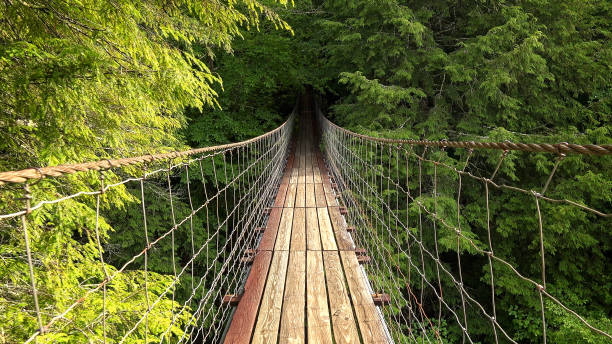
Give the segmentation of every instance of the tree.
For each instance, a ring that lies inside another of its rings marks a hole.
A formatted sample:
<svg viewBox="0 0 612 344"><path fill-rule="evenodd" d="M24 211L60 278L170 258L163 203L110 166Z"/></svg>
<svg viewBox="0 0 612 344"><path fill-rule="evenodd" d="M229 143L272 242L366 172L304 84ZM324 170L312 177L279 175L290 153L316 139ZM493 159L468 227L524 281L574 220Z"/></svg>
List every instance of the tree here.
<svg viewBox="0 0 612 344"><path fill-rule="evenodd" d="M92 1L17 1L0 3L0 141L0 169L7 170L137 155L186 148L179 131L186 125L185 108L219 107L214 87L222 85L221 76L209 68L215 51L230 52L233 39L242 35L241 27L258 28L262 20L286 31L290 28L271 8L255 0L227 1ZM111 265L100 262L95 228L99 231L100 241L105 242L114 230L103 217L96 224L96 200L91 198L74 198L54 205L45 206L28 216L27 225L34 257L34 273L39 289L41 309L44 324L117 269ZM10 325L0 336L0 342L22 342L38 330L35 312L23 311L33 309L31 289L21 287L29 284L23 236L19 222L3 221L0 239L2 295L0 299L0 320ZM134 270L120 275L108 286L106 336L113 340L120 339L143 312L142 271ZM95 293L38 338L39 342L76 342L101 340L103 332L100 322L101 294ZM101 188L100 174L91 172L55 180L43 180L31 188L34 201L48 200L80 191ZM156 338L169 326L172 336L180 336L185 317L171 325L170 312L177 302L167 293L148 318L158 325L147 328L141 325L127 338L132 341ZM101 213L140 202L120 185L100 198ZM0 197L2 214L25 207L20 189L7 187ZM171 278L166 275L149 272L148 298L156 298L169 285ZM143 173L139 168L106 172L106 183L117 181L122 177Z"/></svg>

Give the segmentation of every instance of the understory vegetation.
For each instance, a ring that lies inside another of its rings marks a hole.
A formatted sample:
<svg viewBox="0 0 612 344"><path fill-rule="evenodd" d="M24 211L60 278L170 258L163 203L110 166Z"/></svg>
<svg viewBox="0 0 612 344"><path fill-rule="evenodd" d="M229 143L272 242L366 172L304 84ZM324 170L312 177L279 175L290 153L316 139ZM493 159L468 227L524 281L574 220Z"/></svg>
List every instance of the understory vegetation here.
<svg viewBox="0 0 612 344"><path fill-rule="evenodd" d="M281 125L306 87L314 89L327 116L338 125L359 133L386 138L541 143L612 144L612 3L608 0L354 0L304 1L242 0L238 1L156 0L8 0L0 3L0 171L126 157L235 142L255 137ZM28 221L44 323L142 250L141 190L150 201L149 230L152 236L164 231L153 224L171 222L164 178L143 188L122 186L101 198L100 221L96 224L96 200L76 198L38 209ZM597 328L612 333L612 222L574 207L544 207L547 289ZM103 335L119 340L126 330L124 323L146 310L142 279L144 262L141 258L116 280L104 301L97 293L61 320L64 330L39 336L39 343L102 342ZM30 279L20 218L0 222L0 343L24 342L39 328L29 285ZM538 219L534 200L492 190L489 201L494 251L536 281L540 275ZM569 155L562 160L546 196L578 202L608 214L612 213L612 161L607 157ZM508 269L496 265L496 300L499 324L519 343L540 343L542 336L540 299ZM179 283L147 317L152 327L134 332L131 342L160 341L164 329L171 327L170 341L181 336L191 312L173 320L172 312L190 297L193 280L219 262L209 263L208 258L193 262ZM195 247L207 241L205 227L224 215L194 216L195 239L177 230L176 247L163 243L148 260L148 293L155 298L170 285L173 271L172 251L186 263ZM557 161L551 154L509 152L495 178L528 190L541 190ZM167 177L176 196L173 205L177 219L191 213L190 202L202 204L206 188L221 189L230 178L217 178L226 162L219 160L216 167L188 177L183 171ZM103 181L92 172L41 180L32 189L33 200L53 199L76 192L97 190L126 176L143 175L136 166L119 173L108 170ZM550 343L608 343L607 338L586 328L576 317L552 302L545 305ZM487 229L482 184L464 182L460 205L464 230L482 241ZM461 251L465 284L484 305L491 298L489 268L486 256L465 249ZM0 185L0 214L25 209L23 185ZM490 321L471 312L469 330L473 342L495 343ZM449 218L456 216L456 176L442 176L440 199ZM463 340L455 318L445 312L436 325L444 342L457 343ZM500 151L476 155L470 164L488 174L496 168ZM451 236L440 248L442 262L455 272L456 246ZM467 152L439 151L435 159L460 167ZM105 333L87 327L99 321L100 303L110 305ZM436 296L425 289L425 312L438 315ZM105 262L100 262L95 228L100 232ZM448 304L461 304L460 295L448 294ZM436 280L433 264L425 272L432 281ZM432 194L433 184L425 184L423 194ZM400 215L418 216L414 207ZM413 268L401 259L404 272Z"/></svg>

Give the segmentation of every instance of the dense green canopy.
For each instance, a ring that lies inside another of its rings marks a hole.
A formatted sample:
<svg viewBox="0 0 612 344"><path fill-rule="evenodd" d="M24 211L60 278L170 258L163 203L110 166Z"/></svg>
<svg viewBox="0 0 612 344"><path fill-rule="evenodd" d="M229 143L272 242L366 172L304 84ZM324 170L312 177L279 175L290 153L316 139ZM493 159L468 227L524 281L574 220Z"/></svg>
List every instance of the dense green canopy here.
<svg viewBox="0 0 612 344"><path fill-rule="evenodd" d="M236 141L255 136L280 124L306 84L319 92L324 108L334 121L350 129L374 136L488 141L612 143L612 3L608 0L407 0L358 0L300 1L288 6L285 1L194 1L62 0L40 1L11 0L0 3L0 171L29 167L134 155ZM563 301L600 328L612 332L612 234L609 220L600 221L569 207L546 217L549 286ZM96 271L98 278L103 274L93 242L83 239L82 228L90 227L94 205L72 201L63 205L63 215L44 210L32 221L35 250L41 254L42 267L36 273L44 291L43 303L53 310L78 294L79 280ZM524 230L536 227L533 202L496 193L491 200L497 254L511 258L521 270L537 276L537 235ZM612 207L612 165L609 159L570 156L563 161L550 195L572 199L609 212ZM541 338L539 301L503 269L498 272L498 306L505 310L499 320L518 342L535 343ZM12 281L28 279L26 264L1 261L0 268L0 322L16 324L0 335L0 343L20 341L37 329L35 316L20 311L30 300L28 293L12 288ZM104 241L110 246L122 244L127 258L140 249L133 239L138 224L128 220L139 215L136 191L126 188L118 196L104 199ZM528 188L538 188L556 162L545 154L509 153L498 177ZM578 320L555 305L548 305L549 341L556 343L604 343L605 339L584 328ZM483 214L482 189L465 190L461 202L467 228L477 235L484 229ZM37 198L93 187L96 177L63 179L62 184L45 181ZM481 256L466 251L466 267L472 262L480 268L466 272L467 283L488 297L488 273ZM121 305L122 296L141 287L136 269L122 279L124 286L112 300L120 310L143 306L140 298ZM22 239L11 223L0 223L0 252L22 252ZM160 259L151 266L158 289L168 283L169 263ZM494 342L488 321L471 324L470 330L481 343ZM21 206L11 194L0 192L0 211ZM83 307L71 316L85 324L97 315ZM452 214L457 195L451 187L442 191ZM443 330L447 342L460 342L461 333L451 328ZM472 162L486 170L496 163L497 155ZM168 299L153 317L162 321L174 301ZM74 338L47 338L47 342L72 342L82 339L76 333ZM450 153L441 158L453 164L466 158ZM108 269L116 268L125 258L120 255L109 260ZM185 176L172 181L184 189ZM442 251L451 254L456 247L449 244ZM188 206L181 202L176 208L185 213ZM94 265L85 272L80 264Z"/></svg>

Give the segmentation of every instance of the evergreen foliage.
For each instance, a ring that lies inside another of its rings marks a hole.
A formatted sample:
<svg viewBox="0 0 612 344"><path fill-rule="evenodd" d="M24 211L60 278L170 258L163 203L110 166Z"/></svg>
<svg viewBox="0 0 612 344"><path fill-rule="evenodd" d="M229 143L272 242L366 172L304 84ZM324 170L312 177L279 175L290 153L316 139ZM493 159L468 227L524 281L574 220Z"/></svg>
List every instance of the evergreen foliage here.
<svg viewBox="0 0 612 344"><path fill-rule="evenodd" d="M256 136L280 124L305 84L320 92L325 108L336 123L358 132L383 137L532 142L612 143L612 3L607 0L439 0L357 0L301 1L286 7L286 0L194 1L62 0L34 1L9 0L0 4L0 170L122 157L237 141ZM101 197L101 232L107 264L100 264L94 231L95 202L78 198L41 208L28 221L43 314L57 314L83 293L83 289L104 279L104 270L113 271L142 248L140 189L122 187ZM609 223L571 207L543 206L549 290L597 327L612 332L612 236ZM0 322L5 324L0 343L21 342L37 329L35 314L21 311L32 308L30 291L17 289L29 280L19 222L4 221L0 223ZM539 250L534 198L492 191L490 204L496 253L537 279ZM562 161L548 196L568 199L612 212L612 166L609 159L570 155ZM506 269L495 264L497 296L501 323L521 343L537 343L541 335L539 300ZM142 261L136 261L134 268L114 282L109 292L109 336L124 334L119 316L134 317L143 311L142 276ZM556 161L549 155L512 152L506 158L496 178L525 188L540 189ZM546 305L550 343L605 343L604 339L587 329L573 316L551 303ZM69 343L100 340L103 334L78 331L96 319L102 298L98 294L70 313L64 324L71 330L39 337L39 342ZM479 244L486 231L484 185L464 181L460 205L462 230ZM32 189L35 201L101 187L98 173L85 173L39 183ZM168 223L168 200L161 196L166 185L163 177L146 185L151 236L165 230L154 223ZM173 272L167 243L149 260L149 292L152 299L168 286ZM465 246L463 265L476 267L463 272L467 286L487 299L489 278L487 260ZM148 318L161 326L149 328L149 340L169 325L170 310L192 290L190 273ZM457 223L456 175L440 172L438 207L448 223ZM177 216L189 212L184 173L170 176ZM22 190L8 187L0 193L1 213L23 209ZM452 233L439 233L441 255L451 269L456 246ZM445 342L461 342L461 333L446 314L438 325ZM488 321L470 323L470 332L482 343L494 342ZM457 167L466 159L466 151L438 151L433 158ZM494 168L500 152L477 154L470 163L485 171ZM203 188L211 187L212 171L206 169L204 182L191 175L193 199L201 203ZM206 240L204 227L217 219L195 217L196 244ZM184 227L177 240L178 256L189 257L191 246ZM125 169L122 176L106 172L106 184L143 172L139 168ZM186 313L172 327L173 336L182 336L180 328L190 315ZM428 207L433 203L430 184L421 200ZM415 216L419 208L415 204L397 215ZM142 342L145 328L139 328L131 339ZM195 275L209 262L195 261ZM406 271L410 268L405 258L398 257ZM449 302L461 302L451 292ZM426 271L433 278L433 264Z"/></svg>
<svg viewBox="0 0 612 344"><path fill-rule="evenodd" d="M269 6L255 0L225 1L133 1L121 0L21 1L2 1L0 10L0 170L6 170L132 156L186 148L180 131L187 123L185 108L219 108L217 87L222 85L221 77L211 67L215 53L230 53L232 41L250 28L258 29L263 22L282 30L291 29ZM122 258L113 256L114 244L122 240L125 255L142 251L142 216L139 196L121 185L101 198L100 232L108 262L103 265L99 259L95 232L96 204L89 199L74 198L56 205L48 205L29 216L28 224L44 325L117 268ZM20 222L3 221L0 225L0 251L3 257L0 263L0 321L6 325L0 333L0 343L23 342L38 330L36 314L22 311L33 309L31 290L19 288L29 284L28 267L23 257L24 245ZM107 336L118 341L142 315L145 305L143 270L131 270L114 280L107 292ZM64 328L38 337L38 343L102 342L102 327L88 328L92 323L99 323L102 295L95 293L54 326ZM149 316L148 334L141 325L127 338L129 342L142 342L145 337L157 341L164 330L170 326L172 338L182 336L181 330L191 314L186 312L172 324L172 310L180 304L167 293ZM101 183L98 173L85 173L56 180L43 180L32 188L33 201L38 201L82 191L100 189ZM155 255L152 264L148 278L148 298L155 300L171 283L167 262ZM25 208L22 191L9 189L0 195L0 211L5 213ZM118 182L120 176L106 171L106 183ZM140 168L132 168L119 173L142 175ZM186 205L177 200L177 210L184 211ZM128 238L138 236L140 247ZM140 260L132 269L142 267ZM195 224L200 228L205 224L200 221Z"/></svg>

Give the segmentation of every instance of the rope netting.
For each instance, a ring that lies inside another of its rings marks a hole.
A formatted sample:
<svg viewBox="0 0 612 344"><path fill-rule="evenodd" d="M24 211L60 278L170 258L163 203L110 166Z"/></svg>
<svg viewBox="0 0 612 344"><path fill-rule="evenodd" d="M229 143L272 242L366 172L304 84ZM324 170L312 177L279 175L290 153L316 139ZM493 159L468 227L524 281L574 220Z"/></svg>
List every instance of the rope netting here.
<svg viewBox="0 0 612 344"><path fill-rule="evenodd" d="M220 342L233 310L232 304L222 302L224 295L241 293L249 269L248 256L261 238L259 230L266 220L265 208L271 206L286 162L295 116L291 116L282 126L259 137L238 143L181 152L4 173L0 213L1 275L0 311L12 315L14 323L4 323L2 336L10 342L171 343Z"/></svg>
<svg viewBox="0 0 612 344"><path fill-rule="evenodd" d="M555 176L569 178L577 161L588 163L593 170L610 165L611 156L592 156L593 151L563 151L535 146L521 151L510 151L521 147L471 144L445 145L444 141L431 142L374 138L351 132L332 123L318 110L318 118L324 153L342 201L348 210L347 223L355 228L352 236L361 253L370 257L370 263L362 265L370 280L372 293L389 293L390 304L379 309L395 342L436 342L488 343L546 342L552 327L560 328L559 319L564 318L578 331L592 332L602 343L612 338L608 310L602 309L602 322L590 320L582 312L594 309L600 300L575 300L564 289L546 269L562 265L552 245L565 238L563 233L550 230L554 226L577 226L585 224L592 227L584 239L591 235L602 239L603 244L592 251L605 253L610 237L611 202L597 199L598 188L610 187L609 181L601 180L586 195L580 188L555 185ZM588 276L586 267L579 264L594 257L591 252L577 244L582 259L576 261L582 271L575 271L583 288L594 290L607 284L606 276ZM547 168L537 169L525 161L520 169L534 168L526 175L510 176L516 164L533 158ZM574 198L575 194L597 203L597 208ZM518 227L522 228L519 237L507 236ZM580 179L570 176L577 183ZM605 264L606 258L598 257Z"/></svg>

